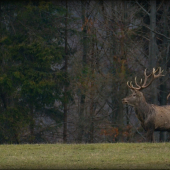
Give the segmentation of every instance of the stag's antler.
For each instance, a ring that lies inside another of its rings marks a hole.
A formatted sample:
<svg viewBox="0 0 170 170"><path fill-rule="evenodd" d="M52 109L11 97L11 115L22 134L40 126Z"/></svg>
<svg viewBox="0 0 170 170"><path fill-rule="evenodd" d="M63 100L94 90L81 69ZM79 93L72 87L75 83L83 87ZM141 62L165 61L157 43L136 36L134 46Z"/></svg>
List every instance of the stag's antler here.
<svg viewBox="0 0 170 170"><path fill-rule="evenodd" d="M146 71L146 70L145 68L144 75L145 77L143 85L140 85L137 83L137 79L135 76L135 83L137 87L134 87L132 84L132 80L129 84L129 80L127 83L128 87L135 90L140 90L145 88L149 86L153 81L155 79L159 77L164 76L163 74L162 76L163 69L162 71L160 66L156 71L154 67L153 70L151 74L147 76ZM149 83L146 85L148 78L151 77L152 75L152 77ZM142 78L140 83L141 84L142 84ZM158 72L158 73L156 76L155 74Z"/></svg>

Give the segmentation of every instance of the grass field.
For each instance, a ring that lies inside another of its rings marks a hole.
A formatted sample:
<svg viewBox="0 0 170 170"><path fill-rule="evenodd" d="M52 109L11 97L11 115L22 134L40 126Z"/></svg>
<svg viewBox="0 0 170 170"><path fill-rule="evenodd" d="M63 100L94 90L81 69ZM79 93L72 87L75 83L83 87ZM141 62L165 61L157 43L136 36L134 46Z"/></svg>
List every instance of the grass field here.
<svg viewBox="0 0 170 170"><path fill-rule="evenodd" d="M170 143L114 143L112 144L38 144L32 145L28 144L20 145L0 145L0 169L170 169Z"/></svg>

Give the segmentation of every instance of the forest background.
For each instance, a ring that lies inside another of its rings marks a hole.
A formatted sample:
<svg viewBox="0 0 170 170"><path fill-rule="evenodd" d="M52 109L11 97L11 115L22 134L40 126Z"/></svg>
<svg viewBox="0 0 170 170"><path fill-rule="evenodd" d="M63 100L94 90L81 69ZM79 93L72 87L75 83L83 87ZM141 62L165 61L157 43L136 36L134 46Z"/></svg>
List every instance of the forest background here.
<svg viewBox="0 0 170 170"><path fill-rule="evenodd" d="M146 98L147 102L165 106L168 102L166 98L170 91L169 73L170 63L170 54L169 50L170 38L170 2L165 0L159 1L154 0L106 1L102 0L70 1L67 0L57 1L50 0L46 1L7 1L0 1L0 20L1 24L0 31L0 125L0 143L54 143L58 142L71 143L124 142L146 142L145 133L135 115L133 108L122 104L122 99L129 94L129 90L126 84L127 81L134 81L134 77L137 76L137 80L143 78L143 71L147 68L149 74L153 68L161 67L164 71L165 76L160 79L155 81L152 86L143 91ZM170 134L165 132L158 132L154 134L157 141L170 141Z"/></svg>

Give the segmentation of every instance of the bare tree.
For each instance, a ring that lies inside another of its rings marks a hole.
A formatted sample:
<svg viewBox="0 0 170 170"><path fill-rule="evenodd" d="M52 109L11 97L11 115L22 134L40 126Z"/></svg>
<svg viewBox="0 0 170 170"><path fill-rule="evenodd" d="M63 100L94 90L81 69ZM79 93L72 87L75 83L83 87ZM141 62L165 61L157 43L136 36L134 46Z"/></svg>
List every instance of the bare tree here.
<svg viewBox="0 0 170 170"><path fill-rule="evenodd" d="M68 113L67 108L68 98L67 94L68 90L68 81L67 83L68 79L68 41L67 43L68 39L68 27L67 29L68 21L68 7L67 0L65 1L66 5L65 3L66 10L65 19L65 67L64 65L65 71L65 78L66 82L64 86L64 100L63 104L64 110L63 131L63 142L66 143L67 141L67 111Z"/></svg>

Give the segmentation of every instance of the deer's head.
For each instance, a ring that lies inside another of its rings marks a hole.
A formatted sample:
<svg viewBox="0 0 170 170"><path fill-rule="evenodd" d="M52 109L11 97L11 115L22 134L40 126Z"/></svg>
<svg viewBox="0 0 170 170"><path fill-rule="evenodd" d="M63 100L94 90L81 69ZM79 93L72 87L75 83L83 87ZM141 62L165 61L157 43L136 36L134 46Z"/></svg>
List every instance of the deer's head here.
<svg viewBox="0 0 170 170"><path fill-rule="evenodd" d="M127 104L135 107L136 106L138 105L141 100L144 100L145 102L145 99L142 92L141 92L137 90L132 90L131 88L132 94L127 97L123 99L122 98L122 103L125 104Z"/></svg>
<svg viewBox="0 0 170 170"><path fill-rule="evenodd" d="M164 76L163 74L162 76L163 69L162 71L160 67L156 70L155 71L154 67L152 73L149 75L146 74L146 70L145 68L144 74L145 78L143 84L142 83L142 78L140 84L137 83L137 80L135 76L135 82L136 86L135 88L132 84L132 82L127 82L127 86L131 89L132 93L131 95L123 99L122 98L122 103L130 105L135 107L136 106L142 101L145 101L145 99L142 92L140 91L143 89L149 86L153 81L154 80L159 77ZM149 83L147 84L148 79L150 79ZM156 74L157 73L159 74Z"/></svg>

